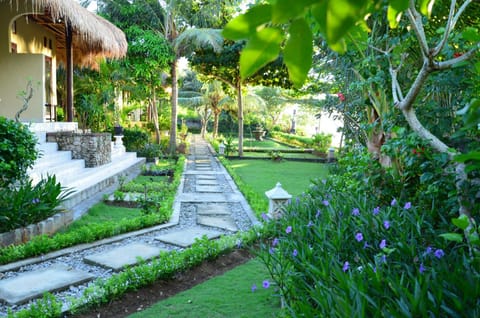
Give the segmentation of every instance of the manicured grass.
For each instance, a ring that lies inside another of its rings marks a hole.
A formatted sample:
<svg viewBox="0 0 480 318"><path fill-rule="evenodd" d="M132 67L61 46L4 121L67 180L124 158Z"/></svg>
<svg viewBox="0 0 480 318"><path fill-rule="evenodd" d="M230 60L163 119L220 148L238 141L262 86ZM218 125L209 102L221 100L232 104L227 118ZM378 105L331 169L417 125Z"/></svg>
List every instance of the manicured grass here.
<svg viewBox="0 0 480 318"><path fill-rule="evenodd" d="M269 278L266 268L259 260L254 259L244 264L239 266L223 275L211 279L186 291L158 303L144 311L128 316L131 318L156 318L160 317L191 318L196 317L213 318L242 317L246 318L255 317L275 317L280 309L280 300L275 294L274 285L267 289L262 288L262 282ZM258 287L253 293L252 291L253 283Z"/></svg>
<svg viewBox="0 0 480 318"><path fill-rule="evenodd" d="M132 182L142 184L150 182L157 182L168 181L169 177L167 176L148 176L140 175L131 181Z"/></svg>
<svg viewBox="0 0 480 318"><path fill-rule="evenodd" d="M285 145L283 145L272 140L266 139L262 141L258 141L254 139L247 138L246 140L245 138L243 143L244 147L246 147L265 148L280 149L285 148L290 149L293 147L289 147ZM237 143L238 145L238 140Z"/></svg>
<svg viewBox="0 0 480 318"><path fill-rule="evenodd" d="M272 189L278 181L286 191L295 196L299 195L307 189L312 179L321 178L325 177L328 173L328 169L327 165L319 163L287 161L275 162L268 160L230 160L231 166L244 182L251 186L257 193L264 196L265 191Z"/></svg>
<svg viewBox="0 0 480 318"><path fill-rule="evenodd" d="M310 153L290 153L282 152L280 149L279 151L282 157L287 159L290 158L312 159L319 159L319 157L314 155ZM269 152L254 152L244 151L243 155L245 157L266 158L270 160L271 156Z"/></svg>
<svg viewBox="0 0 480 318"><path fill-rule="evenodd" d="M72 231L83 226L91 224L96 224L106 222L113 222L128 218L129 219L138 217L142 215L141 209L133 208L128 208L112 206L106 204L102 202L95 205L89 209L89 211L78 220L71 224L64 232Z"/></svg>

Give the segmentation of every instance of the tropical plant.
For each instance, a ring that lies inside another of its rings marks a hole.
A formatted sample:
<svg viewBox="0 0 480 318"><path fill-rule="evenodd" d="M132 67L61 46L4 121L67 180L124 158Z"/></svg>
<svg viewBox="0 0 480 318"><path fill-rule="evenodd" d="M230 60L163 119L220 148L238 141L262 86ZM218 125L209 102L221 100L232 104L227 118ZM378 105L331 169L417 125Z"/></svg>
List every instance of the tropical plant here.
<svg viewBox="0 0 480 318"><path fill-rule="evenodd" d="M39 154L38 150L36 148L37 139L33 133L23 124L0 116L0 189L8 187L15 184L17 182L23 182L27 176L27 170L32 167Z"/></svg>
<svg viewBox="0 0 480 318"><path fill-rule="evenodd" d="M362 190L344 191L328 179L314 183L301 199L291 203L280 220L267 220L265 225L274 235L262 245L260 257L266 264L283 300L289 316L373 317L396 316L475 316L479 314L476 304L479 296L477 268L479 260L469 255L469 248L463 244L454 244L440 236L447 229L454 230L445 220L437 218L437 212L433 210L418 210L414 202L392 198L387 202L378 202ZM460 225L469 222L465 219Z"/></svg>
<svg viewBox="0 0 480 318"><path fill-rule="evenodd" d="M0 233L9 231L18 228L37 223L50 217L62 210L61 203L73 192L63 188L56 180L55 176L49 176L34 185L30 180L24 182L14 189L6 188L0 189L0 208L2 212L0 216Z"/></svg>

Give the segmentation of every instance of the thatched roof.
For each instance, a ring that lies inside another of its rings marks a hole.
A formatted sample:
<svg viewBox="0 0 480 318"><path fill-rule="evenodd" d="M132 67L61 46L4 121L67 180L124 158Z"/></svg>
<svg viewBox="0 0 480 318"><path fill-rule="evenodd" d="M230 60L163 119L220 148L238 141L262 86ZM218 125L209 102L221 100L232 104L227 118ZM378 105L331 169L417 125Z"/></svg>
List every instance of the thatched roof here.
<svg viewBox="0 0 480 318"><path fill-rule="evenodd" d="M65 24L67 21L72 26L73 36L74 63L78 65L89 66L96 65L98 57L120 58L125 56L127 52L127 43L125 35L121 30L108 21L82 7L79 3L74 0L0 0L1 1L9 1L14 11L18 6L27 5L32 8L34 13L27 16L34 22L40 24L49 29L55 34L57 45L57 56L60 61L65 61L65 35L66 31Z"/></svg>

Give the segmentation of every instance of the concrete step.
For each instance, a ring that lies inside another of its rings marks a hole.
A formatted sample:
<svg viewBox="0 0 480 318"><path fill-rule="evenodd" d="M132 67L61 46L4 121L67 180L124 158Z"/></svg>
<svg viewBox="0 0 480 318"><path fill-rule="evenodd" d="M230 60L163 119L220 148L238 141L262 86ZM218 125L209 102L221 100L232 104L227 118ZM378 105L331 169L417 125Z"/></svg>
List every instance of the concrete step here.
<svg viewBox="0 0 480 318"><path fill-rule="evenodd" d="M53 152L43 153L36 161L32 169L44 169L57 164L61 162L67 162L72 160L72 155L71 151L57 151Z"/></svg>
<svg viewBox="0 0 480 318"><path fill-rule="evenodd" d="M42 157L49 154L49 153L54 152L58 150L58 146L57 143L49 142L41 142L43 143L38 143L36 148L40 153L40 154Z"/></svg>
<svg viewBox="0 0 480 318"><path fill-rule="evenodd" d="M37 167L29 174L34 183L38 182L43 178L45 178L49 175L55 175L58 183L64 184L68 184L76 180L85 168L85 161L82 159L73 159L73 160L54 162L50 162L50 164L45 164L41 167Z"/></svg>
<svg viewBox="0 0 480 318"><path fill-rule="evenodd" d="M92 197L93 197L101 193L107 188L117 183L120 176L137 175L141 172L141 167L145 162L145 158L137 158L135 153L125 153L123 157L117 158L108 164L92 168L84 168L81 173L77 174L75 179L73 182L62 185L68 190L73 190L73 193L69 197L62 205L65 209L71 209Z"/></svg>

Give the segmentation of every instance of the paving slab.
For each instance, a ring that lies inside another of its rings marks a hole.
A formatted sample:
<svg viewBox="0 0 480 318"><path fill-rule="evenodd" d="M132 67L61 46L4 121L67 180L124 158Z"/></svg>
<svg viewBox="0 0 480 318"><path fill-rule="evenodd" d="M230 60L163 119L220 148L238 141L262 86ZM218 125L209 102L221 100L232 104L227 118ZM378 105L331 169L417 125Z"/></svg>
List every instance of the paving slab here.
<svg viewBox="0 0 480 318"><path fill-rule="evenodd" d="M198 185L196 187L195 186L196 192L203 193L201 192L212 193L220 193L224 191L218 186L206 185Z"/></svg>
<svg viewBox="0 0 480 318"><path fill-rule="evenodd" d="M0 299L11 305L17 305L25 303L32 299L40 297L46 292L53 292L66 289L73 285L81 284L91 280L95 277L86 272L73 269L65 265L58 264L45 269L23 273L13 278L0 280Z"/></svg>
<svg viewBox="0 0 480 318"><path fill-rule="evenodd" d="M214 203L210 204L201 204L197 205L196 209L197 215L231 215L231 212L228 204Z"/></svg>
<svg viewBox="0 0 480 318"><path fill-rule="evenodd" d="M198 175L196 176L197 180L216 180L217 178L217 176L215 175Z"/></svg>
<svg viewBox="0 0 480 318"><path fill-rule="evenodd" d="M218 238L222 233L218 231L208 229L204 229L199 227L193 227L165 234L155 237L155 239L166 243L175 245L183 247L187 247L191 245L195 242L195 239L199 239L206 235L208 239Z"/></svg>
<svg viewBox="0 0 480 318"><path fill-rule="evenodd" d="M198 224L207 226L220 228L225 229L229 231L236 232L238 231L238 228L234 220L231 216L227 215L218 216L204 215L198 215L197 218L197 222Z"/></svg>
<svg viewBox="0 0 480 318"><path fill-rule="evenodd" d="M204 171L211 171L212 169L212 167L210 166L206 167L208 166L204 167L202 166L198 167L198 165L195 169L195 170Z"/></svg>
<svg viewBox="0 0 480 318"><path fill-rule="evenodd" d="M109 251L91 255L84 258L84 262L87 263L111 269L118 271L125 267L137 264L140 258L144 260L148 260L159 255L161 251L166 249L159 248L151 245L139 243L134 243L114 248Z"/></svg>
<svg viewBox="0 0 480 318"><path fill-rule="evenodd" d="M196 185L202 186L203 185L218 185L218 181L217 180L205 179L198 179L200 180L196 180Z"/></svg>

